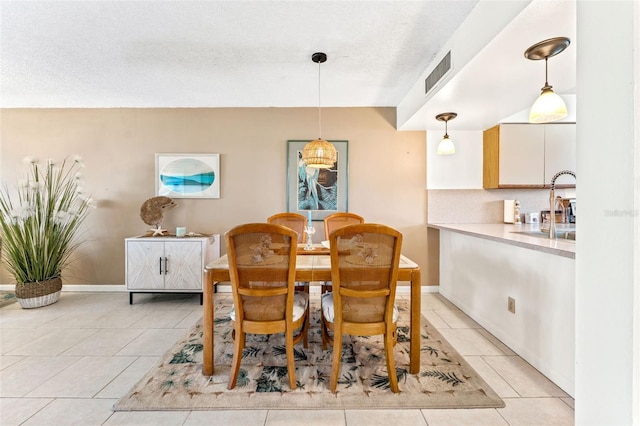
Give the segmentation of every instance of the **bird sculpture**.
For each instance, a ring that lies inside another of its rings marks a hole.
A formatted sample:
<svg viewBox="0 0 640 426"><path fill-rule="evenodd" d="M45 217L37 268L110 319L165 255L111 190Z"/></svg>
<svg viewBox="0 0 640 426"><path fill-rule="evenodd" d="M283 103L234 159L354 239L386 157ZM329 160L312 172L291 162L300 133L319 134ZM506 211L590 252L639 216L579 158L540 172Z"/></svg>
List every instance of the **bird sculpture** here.
<svg viewBox="0 0 640 426"><path fill-rule="evenodd" d="M153 232L153 236L160 235L161 237L166 230L161 228L161 223L163 220L165 211L169 210L177 206L173 199L165 196L159 196L150 198L143 203L140 209L140 216L145 224L156 227L149 230Z"/></svg>

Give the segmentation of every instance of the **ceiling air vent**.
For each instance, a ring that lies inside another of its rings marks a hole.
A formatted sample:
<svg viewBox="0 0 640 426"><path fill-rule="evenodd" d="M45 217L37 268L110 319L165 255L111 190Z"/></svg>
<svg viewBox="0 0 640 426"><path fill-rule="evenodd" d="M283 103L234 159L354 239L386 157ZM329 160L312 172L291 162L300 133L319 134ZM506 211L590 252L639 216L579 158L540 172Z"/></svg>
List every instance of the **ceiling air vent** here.
<svg viewBox="0 0 640 426"><path fill-rule="evenodd" d="M451 52L450 50L435 68L428 76L425 80L425 94L427 94L437 83L451 68Z"/></svg>

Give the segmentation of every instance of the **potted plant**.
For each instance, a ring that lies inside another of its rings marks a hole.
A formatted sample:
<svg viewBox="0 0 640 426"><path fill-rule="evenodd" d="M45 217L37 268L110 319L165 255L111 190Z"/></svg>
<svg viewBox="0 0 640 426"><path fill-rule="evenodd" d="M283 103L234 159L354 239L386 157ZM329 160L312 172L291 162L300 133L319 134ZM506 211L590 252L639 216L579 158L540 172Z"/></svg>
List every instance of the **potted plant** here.
<svg viewBox="0 0 640 426"><path fill-rule="evenodd" d="M8 270L16 280L16 297L23 308L32 308L49 305L58 301L62 285L61 272L70 263L72 254L81 242L77 238L81 225L93 207L93 201L82 192L82 176L79 170L84 166L80 157L76 156L73 160L66 159L59 164L49 160L43 165L31 158L25 158L24 162L29 166L26 179L18 182L14 190L10 191L6 182L0 190L0 241L2 245L2 257Z"/></svg>

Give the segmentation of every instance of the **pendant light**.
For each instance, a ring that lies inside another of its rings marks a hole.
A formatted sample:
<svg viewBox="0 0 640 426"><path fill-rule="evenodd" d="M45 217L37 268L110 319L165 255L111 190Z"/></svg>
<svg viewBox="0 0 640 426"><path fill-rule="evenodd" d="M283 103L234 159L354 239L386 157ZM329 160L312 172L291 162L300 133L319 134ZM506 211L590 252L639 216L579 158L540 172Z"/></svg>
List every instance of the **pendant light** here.
<svg viewBox="0 0 640 426"><path fill-rule="evenodd" d="M318 139L312 141L306 144L302 151L302 159L308 167L319 168L329 168L333 167L337 159L337 153L334 145L331 143L321 138L321 119L320 96L320 64L326 62L327 58L326 54L321 52L317 52L312 55L313 62L318 63L318 127L319 135Z"/></svg>
<svg viewBox="0 0 640 426"><path fill-rule="evenodd" d="M453 112L448 112L439 114L435 117L437 120L445 122L445 133L442 139L437 148L437 155L450 155L455 153L455 147L448 134L448 129L447 125L448 121L453 119L457 117L457 113Z"/></svg>
<svg viewBox="0 0 640 426"><path fill-rule="evenodd" d="M545 84L542 89L542 93L533 104L530 110L529 119L529 123L545 123L555 121L564 118L568 115L566 105L560 96L554 93L551 86L548 83L548 58L559 54L569 46L570 42L569 38L565 37L556 37L539 42L533 45L526 50L524 55L527 59L534 60L545 59Z"/></svg>

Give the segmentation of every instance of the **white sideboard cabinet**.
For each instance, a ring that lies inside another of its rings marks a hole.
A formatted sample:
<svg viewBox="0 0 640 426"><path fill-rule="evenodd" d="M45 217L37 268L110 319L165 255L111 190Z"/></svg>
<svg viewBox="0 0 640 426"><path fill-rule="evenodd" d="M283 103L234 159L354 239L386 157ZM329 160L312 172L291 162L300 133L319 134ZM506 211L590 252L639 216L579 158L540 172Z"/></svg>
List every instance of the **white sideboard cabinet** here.
<svg viewBox="0 0 640 426"><path fill-rule="evenodd" d="M202 293L204 281L204 266L220 256L220 234L215 234L208 237L134 237L125 239L125 267L126 287L129 292L129 303L133 304L133 294L145 292L192 293Z"/></svg>
<svg viewBox="0 0 640 426"><path fill-rule="evenodd" d="M575 171L576 159L576 123L563 123L561 124L501 124L488 129L483 132L483 185L484 189L507 188L546 188L550 186L551 180L555 173L566 169ZM575 180L570 179L558 181L558 185L575 186Z"/></svg>

